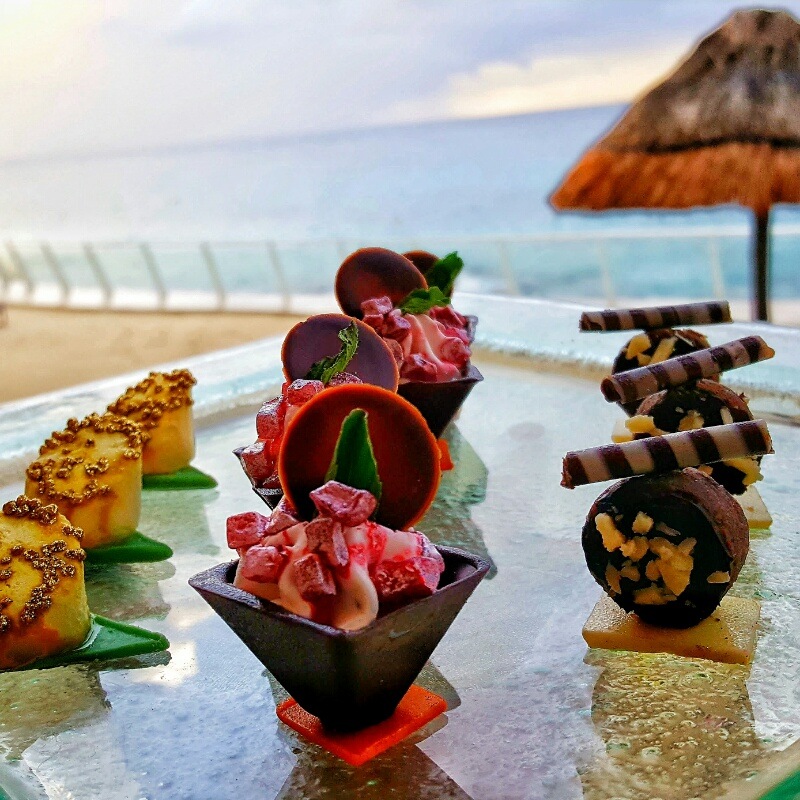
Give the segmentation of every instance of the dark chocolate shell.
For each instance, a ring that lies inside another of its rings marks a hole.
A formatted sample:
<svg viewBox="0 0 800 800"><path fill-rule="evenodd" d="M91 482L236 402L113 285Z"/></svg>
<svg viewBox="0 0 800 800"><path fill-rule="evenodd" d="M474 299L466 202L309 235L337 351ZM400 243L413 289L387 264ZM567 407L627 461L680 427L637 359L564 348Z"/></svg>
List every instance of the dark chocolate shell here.
<svg viewBox="0 0 800 800"><path fill-rule="evenodd" d="M642 400L635 413L653 417L656 428L668 433L678 431L681 419L690 411L697 411L703 418L704 422L703 427L712 427L732 422L745 422L753 419L745 396L738 394L729 388L713 380L701 379L699 381L659 392ZM743 483L744 473L724 462L716 462L710 465L712 470L711 476L733 494L742 494L748 487ZM721 415L723 407L729 410L731 419L726 421ZM761 455L755 459L760 464Z"/></svg>
<svg viewBox="0 0 800 800"><path fill-rule="evenodd" d="M468 598L490 567L483 559L453 548L438 547L446 565L436 592L378 616L376 620L360 630L346 631L320 624L296 615L233 586L237 562L220 565L194 576L189 582L224 620L294 699L308 712L320 718L325 727L334 731L356 730L380 722L392 714Z"/></svg>
<svg viewBox="0 0 800 800"><path fill-rule="evenodd" d="M413 290L428 288L423 274L408 259L396 252L383 248L371 247L358 250L348 256L340 266L335 279L335 294L341 308L348 315L359 319L363 316L361 305L364 300L388 296L395 305L399 303Z"/></svg>
<svg viewBox="0 0 800 800"><path fill-rule="evenodd" d="M440 438L445 430L455 417L475 384L483 380L483 375L471 364L465 376L451 381L432 382L411 381L398 385L397 393L418 409L436 438Z"/></svg>
<svg viewBox="0 0 800 800"><path fill-rule="evenodd" d="M702 333L689 329L657 329L638 333L635 336L646 335L650 339L651 345L646 353L651 355L662 340L673 337L677 340L671 356L678 356L704 349L710 346L707 338ZM613 363L611 372L614 374L627 371L641 366L636 358L628 359L626 353L631 339L620 350ZM630 416L636 414L640 400L630 403L619 403L620 407Z"/></svg>
<svg viewBox="0 0 800 800"><path fill-rule="evenodd" d="M237 457L243 470L250 481L253 490L263 502L267 504L271 510L275 508L283 497L283 490L278 486L265 487L257 485L247 472L242 456L242 451L246 448L243 446L233 450L233 454Z"/></svg>
<svg viewBox="0 0 800 800"><path fill-rule="evenodd" d="M421 519L435 497L441 475L439 447L419 411L396 393L366 384L345 384L322 391L302 406L285 429L278 461L278 473L287 499L302 519L310 519L316 510L309 496L310 492L324 484L343 422L352 410L361 409L367 412L367 424L383 491L374 520L393 529L404 529Z"/></svg>
<svg viewBox="0 0 800 800"><path fill-rule="evenodd" d="M732 496L715 481L694 468L660 475L630 478L617 483L601 494L592 506L583 529L582 542L588 568L595 579L616 603L626 611L633 611L645 622L668 627L683 628L697 624L711 614L737 578L749 549L749 526L741 508ZM624 538L627 552L623 552L612 535L606 542L597 527L597 517L606 513ZM653 527L647 532L633 533L633 523L640 511L653 521ZM690 555L688 582L679 592L681 563ZM675 552L688 538L696 541L690 552L679 555ZM637 554L634 539L640 537L646 539L647 549Z"/></svg>
<svg viewBox="0 0 800 800"><path fill-rule="evenodd" d="M342 344L337 334L354 323L354 318L341 314L332 313L312 316L294 326L288 333L283 343L281 355L285 374L289 381L305 378L314 363L337 354ZM391 391L396 391L399 377L397 365L391 352L381 337L370 327L359 320L355 320L358 330L358 349L346 368L347 372L356 375L365 383L380 386Z"/></svg>

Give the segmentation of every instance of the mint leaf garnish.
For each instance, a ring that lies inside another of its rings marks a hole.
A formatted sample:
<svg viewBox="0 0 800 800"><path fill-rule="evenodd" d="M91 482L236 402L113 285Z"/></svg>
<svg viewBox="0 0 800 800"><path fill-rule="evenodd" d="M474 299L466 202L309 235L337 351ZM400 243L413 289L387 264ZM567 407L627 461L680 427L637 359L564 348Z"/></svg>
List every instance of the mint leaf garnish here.
<svg viewBox="0 0 800 800"><path fill-rule="evenodd" d="M439 287L435 286L427 289L417 289L412 291L398 306L403 313L418 314L424 313L432 308L437 307L450 305L451 301L442 291Z"/></svg>
<svg viewBox="0 0 800 800"><path fill-rule="evenodd" d="M319 380L327 386L332 377L344 371L355 354L358 346L359 337L357 325L354 320L348 327L343 329L338 333L338 337L342 343L339 353L334 356L324 358L314 363L304 378L310 380Z"/></svg>
<svg viewBox="0 0 800 800"><path fill-rule="evenodd" d="M464 266L463 260L458 255L455 251L436 261L426 272L424 276L429 287L438 287L445 295L450 296L452 293L455 281Z"/></svg>
<svg viewBox="0 0 800 800"><path fill-rule="evenodd" d="M382 494L382 485L378 473L377 466L367 425L367 413L361 409L355 409L344 419L331 463L325 476L325 481L334 480L354 488L368 490L379 502Z"/></svg>

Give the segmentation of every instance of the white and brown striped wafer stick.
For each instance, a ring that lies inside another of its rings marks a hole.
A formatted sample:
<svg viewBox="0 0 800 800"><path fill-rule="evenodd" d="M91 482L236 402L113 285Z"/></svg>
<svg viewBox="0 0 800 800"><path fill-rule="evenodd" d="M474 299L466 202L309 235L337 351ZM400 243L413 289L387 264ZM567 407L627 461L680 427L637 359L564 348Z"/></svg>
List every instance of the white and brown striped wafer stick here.
<svg viewBox="0 0 800 800"><path fill-rule="evenodd" d="M579 327L580 331L598 331L603 332L627 330L653 330L663 328L669 328L679 325L697 325L732 322L728 301L708 301L696 303L641 308L585 312L581 315Z"/></svg>
<svg viewBox="0 0 800 800"><path fill-rule="evenodd" d="M568 488L591 483L693 467L733 458L762 455L773 452L771 438L764 420L748 421L646 438L620 444L612 444L569 453L564 457L561 485Z"/></svg>
<svg viewBox="0 0 800 800"><path fill-rule="evenodd" d="M711 377L723 372L772 358L775 353L760 336L749 336L732 341L722 345L671 358L661 362L621 372L605 378L601 384L601 390L607 401L629 403L642 399L663 389L676 387L692 380Z"/></svg>

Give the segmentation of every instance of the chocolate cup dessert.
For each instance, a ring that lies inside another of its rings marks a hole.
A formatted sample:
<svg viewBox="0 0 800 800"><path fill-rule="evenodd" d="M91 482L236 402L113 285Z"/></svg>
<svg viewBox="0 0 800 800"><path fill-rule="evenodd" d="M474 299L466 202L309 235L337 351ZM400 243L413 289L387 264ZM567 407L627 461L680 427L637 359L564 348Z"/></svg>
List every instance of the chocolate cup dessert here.
<svg viewBox="0 0 800 800"><path fill-rule="evenodd" d="M437 590L431 595L391 609L382 608L377 619L362 629L346 631L317 623L289 612L277 605L237 588L233 584L237 562L219 565L192 577L189 582L224 620L302 708L319 718L327 730L341 732L357 730L380 722L392 714L468 598L489 569L489 564L477 556L452 548L438 547L446 565Z"/></svg>
<svg viewBox="0 0 800 800"><path fill-rule="evenodd" d="M455 417L461 406L475 385L484 378L475 366L470 364L466 374L462 377L451 381L431 382L412 381L398 385L398 394L417 408L424 418L434 436L439 439L445 430Z"/></svg>
<svg viewBox="0 0 800 800"><path fill-rule="evenodd" d="M650 345L642 354L652 356L660 343L670 338L676 338L674 348L669 357L673 357L683 355L710 347L707 337L696 331L688 329L679 330L666 328L642 332L633 337L644 336L649 337ZM627 349L633 340L629 340L621 349L614 361L612 367L612 374L623 372L642 366L636 357L626 358ZM620 407L630 416L636 414L640 400L630 403L619 403Z"/></svg>
<svg viewBox="0 0 800 800"><path fill-rule="evenodd" d="M243 446L232 451L239 461L245 474L250 482L253 490L259 497L269 508L274 509L283 497L283 491L280 486L270 487L262 487L257 485L248 474L242 456L242 451L246 448Z"/></svg>
<svg viewBox="0 0 800 800"><path fill-rule="evenodd" d="M749 550L749 527L743 511L733 497L715 481L697 470L690 468L659 475L629 478L609 487L592 505L583 528L582 542L588 568L599 585L625 611L634 612L645 622L665 627L682 628L693 626L711 614L737 578Z"/></svg>
<svg viewBox="0 0 800 800"><path fill-rule="evenodd" d="M733 422L743 422L754 419L745 397L736 393L727 387L712 380L702 379L696 382L659 392L642 400L636 413L653 417L655 427L664 432L676 432L684 418L692 411L702 417L702 427L712 427ZM742 494L747 488L743 481L744 472L721 461L709 465L712 471L711 476L732 494ZM730 419L723 419L724 408L729 413ZM757 463L761 463L761 456L753 457Z"/></svg>

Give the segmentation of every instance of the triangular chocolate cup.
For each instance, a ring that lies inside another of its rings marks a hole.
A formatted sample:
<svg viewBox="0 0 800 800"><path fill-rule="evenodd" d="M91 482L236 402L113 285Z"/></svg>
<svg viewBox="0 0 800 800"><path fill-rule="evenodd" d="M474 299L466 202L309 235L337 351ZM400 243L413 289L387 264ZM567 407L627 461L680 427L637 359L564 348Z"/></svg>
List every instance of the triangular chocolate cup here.
<svg viewBox="0 0 800 800"><path fill-rule="evenodd" d="M242 456L242 451L246 448L244 446L236 448L232 452L237 458L254 491L259 497L269 508L274 509L283 497L283 490L279 487L268 488L257 486L247 473Z"/></svg>
<svg viewBox="0 0 800 800"><path fill-rule="evenodd" d="M452 381L430 382L410 381L399 385L398 394L418 409L424 418L434 436L439 438L454 418L475 384L483 380L483 375L471 364L465 376Z"/></svg>
<svg viewBox="0 0 800 800"><path fill-rule="evenodd" d="M477 556L452 548L438 547L446 565L435 593L381 614L375 621L357 631L346 631L313 622L237 588L232 584L237 562L220 565L194 576L189 582L224 620L294 699L308 712L318 717L326 728L333 731L357 730L379 722L391 715L474 589L489 569L489 564Z"/></svg>

